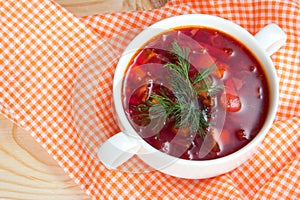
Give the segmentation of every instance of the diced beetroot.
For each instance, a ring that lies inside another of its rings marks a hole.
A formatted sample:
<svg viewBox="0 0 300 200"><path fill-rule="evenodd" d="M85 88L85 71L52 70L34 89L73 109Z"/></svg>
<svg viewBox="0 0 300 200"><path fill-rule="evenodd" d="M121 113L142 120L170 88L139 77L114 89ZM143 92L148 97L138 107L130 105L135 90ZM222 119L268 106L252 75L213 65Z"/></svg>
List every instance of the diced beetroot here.
<svg viewBox="0 0 300 200"><path fill-rule="evenodd" d="M230 94L231 93L224 93L221 95L220 102L221 105L226 111L231 112L236 112L240 110L242 105L240 100L238 96Z"/></svg>
<svg viewBox="0 0 300 200"><path fill-rule="evenodd" d="M194 37L193 37L196 41L200 43L204 43L211 44L211 33L207 32L209 31L203 30L198 30L195 34L194 32Z"/></svg>
<svg viewBox="0 0 300 200"><path fill-rule="evenodd" d="M229 79L224 82L225 86L225 92L221 95L220 102L221 105L226 111L231 112L236 112L240 110L242 106L238 93L234 84L233 80Z"/></svg>

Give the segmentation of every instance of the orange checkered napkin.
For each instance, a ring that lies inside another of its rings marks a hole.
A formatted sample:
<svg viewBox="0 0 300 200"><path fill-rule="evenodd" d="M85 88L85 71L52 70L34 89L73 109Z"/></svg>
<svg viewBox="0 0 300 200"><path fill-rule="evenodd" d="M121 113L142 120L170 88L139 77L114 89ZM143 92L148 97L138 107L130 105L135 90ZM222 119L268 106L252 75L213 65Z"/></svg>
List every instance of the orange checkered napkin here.
<svg viewBox="0 0 300 200"><path fill-rule="evenodd" d="M287 1L283 0L271 1L266 0L244 1L174 0L158 10L88 16L79 19L53 2L44 0L1 1L0 58L0 112L30 132L35 139L47 150L72 179L94 199L120 198L157 199L300 199L300 107L300 83L300 4L298 0ZM96 157L96 152L102 142L119 130L113 119L111 103L113 72L121 52L131 39L142 29L161 19L171 16L189 13L202 13L214 15L229 19L245 28L253 34L269 23L276 23L288 34L287 44L271 57L275 65L280 82L280 103L276 120L256 154L248 161L233 171L217 177L203 180L189 180L172 177L156 171L138 174L107 170Z"/></svg>

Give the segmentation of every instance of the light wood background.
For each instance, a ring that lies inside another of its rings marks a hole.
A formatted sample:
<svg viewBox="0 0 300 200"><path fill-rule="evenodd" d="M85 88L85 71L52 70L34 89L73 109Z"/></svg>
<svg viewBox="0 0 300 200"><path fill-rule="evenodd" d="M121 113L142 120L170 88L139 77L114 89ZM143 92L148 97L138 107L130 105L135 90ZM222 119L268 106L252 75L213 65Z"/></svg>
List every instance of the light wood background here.
<svg viewBox="0 0 300 200"><path fill-rule="evenodd" d="M52 199L67 200L85 200L89 198L68 176L35 140L28 133L0 115L0 200L12 199L21 200L48 200ZM166 0L55 0L61 5L73 13L78 16L88 15L98 13L102 13L122 11L145 10L160 7L168 1Z"/></svg>

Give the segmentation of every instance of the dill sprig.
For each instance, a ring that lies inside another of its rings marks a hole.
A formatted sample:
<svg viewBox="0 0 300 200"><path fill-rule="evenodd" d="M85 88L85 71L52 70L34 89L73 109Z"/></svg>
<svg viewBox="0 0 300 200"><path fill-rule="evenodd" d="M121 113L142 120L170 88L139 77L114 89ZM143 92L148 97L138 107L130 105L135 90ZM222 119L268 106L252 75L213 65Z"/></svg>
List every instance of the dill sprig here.
<svg viewBox="0 0 300 200"><path fill-rule="evenodd" d="M210 76L213 71L216 70L216 66L214 65L199 71L194 77L190 78L189 75L190 68L189 55L190 50L188 47L184 48L179 46L178 42L175 40L172 44L171 53L176 61L175 63L169 62L163 66L170 68L170 76L172 91L175 95L175 99L170 97L162 90L156 93L150 94L150 98L144 103L137 106L137 109L145 108L148 116L146 120L157 119L161 119L165 117L165 119L173 120L176 128L189 128L190 135L198 134L202 137L206 136L206 131L210 124L209 120L210 116L209 109L203 109L203 105L199 105L198 96L201 93L207 93L207 95L212 95L214 91L224 87L220 85L213 85L213 81Z"/></svg>

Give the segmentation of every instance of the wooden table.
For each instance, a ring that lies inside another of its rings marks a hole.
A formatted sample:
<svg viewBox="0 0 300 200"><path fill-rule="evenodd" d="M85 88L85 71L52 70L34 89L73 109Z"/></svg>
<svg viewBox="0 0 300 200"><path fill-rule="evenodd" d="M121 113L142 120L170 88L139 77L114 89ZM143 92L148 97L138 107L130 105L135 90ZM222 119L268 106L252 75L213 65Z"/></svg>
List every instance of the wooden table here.
<svg viewBox="0 0 300 200"><path fill-rule="evenodd" d="M28 133L0 115L0 200L9 199L35 200L33 199L44 200L56 199L65 200L90 199L68 176L36 141ZM98 13L151 9L163 5L168 0L55 0L61 5L77 16L88 15Z"/></svg>

